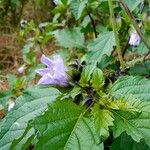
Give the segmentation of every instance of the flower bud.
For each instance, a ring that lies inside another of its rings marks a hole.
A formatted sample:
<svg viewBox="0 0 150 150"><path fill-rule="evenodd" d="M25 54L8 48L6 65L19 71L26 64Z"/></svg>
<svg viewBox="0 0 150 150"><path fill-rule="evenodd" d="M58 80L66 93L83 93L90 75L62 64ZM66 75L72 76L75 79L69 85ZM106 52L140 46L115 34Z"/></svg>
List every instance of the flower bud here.
<svg viewBox="0 0 150 150"><path fill-rule="evenodd" d="M138 46L140 44L141 38L140 37L136 31L133 31L130 36L129 43L131 46Z"/></svg>
<svg viewBox="0 0 150 150"><path fill-rule="evenodd" d="M25 68L24 66L20 66L22 67L18 68L18 72L21 74L25 73L24 72Z"/></svg>

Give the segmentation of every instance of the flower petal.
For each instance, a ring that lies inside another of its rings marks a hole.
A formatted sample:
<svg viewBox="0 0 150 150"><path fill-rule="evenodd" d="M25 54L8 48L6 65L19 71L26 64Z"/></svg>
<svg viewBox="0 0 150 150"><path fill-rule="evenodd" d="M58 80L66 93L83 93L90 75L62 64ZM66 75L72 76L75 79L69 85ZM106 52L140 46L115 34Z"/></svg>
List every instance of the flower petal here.
<svg viewBox="0 0 150 150"><path fill-rule="evenodd" d="M66 72L67 70L66 65L65 67L64 62L61 56L60 55L56 55L53 57L54 65L54 70L58 71L62 73Z"/></svg>
<svg viewBox="0 0 150 150"><path fill-rule="evenodd" d="M53 84L54 82L54 81L51 75L49 74L44 75L40 80L39 79L38 85L42 85Z"/></svg>
<svg viewBox="0 0 150 150"><path fill-rule="evenodd" d="M52 68L53 68L53 64L52 60L47 57L43 54L41 58L41 62L47 66L47 67Z"/></svg>
<svg viewBox="0 0 150 150"><path fill-rule="evenodd" d="M37 73L42 76L43 76L51 72L52 71L48 68L43 68L45 69L37 69L36 72Z"/></svg>

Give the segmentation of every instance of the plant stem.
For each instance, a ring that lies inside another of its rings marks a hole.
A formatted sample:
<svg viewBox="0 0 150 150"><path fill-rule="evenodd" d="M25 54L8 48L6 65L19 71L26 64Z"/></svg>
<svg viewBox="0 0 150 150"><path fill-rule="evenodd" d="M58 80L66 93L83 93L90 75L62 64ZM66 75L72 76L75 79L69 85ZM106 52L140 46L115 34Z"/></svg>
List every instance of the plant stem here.
<svg viewBox="0 0 150 150"><path fill-rule="evenodd" d="M135 21L135 19L133 15L126 4L125 5L124 0L120 0L120 2L122 5L128 16L129 17L132 24L137 32L141 38L142 40L145 44L150 51L150 41L144 36L144 35L141 31L139 27ZM149 51L144 58L145 60L146 57L150 52Z"/></svg>
<svg viewBox="0 0 150 150"><path fill-rule="evenodd" d="M113 29L113 30L115 37L116 45L118 56L120 62L120 66L124 68L125 64L122 57L120 44L119 40L118 33L115 20L114 13L113 9L112 0L108 0L110 13L111 21Z"/></svg>
<svg viewBox="0 0 150 150"><path fill-rule="evenodd" d="M96 38L97 38L97 34L95 21L94 20L90 12L89 12L87 4L86 5L86 10L88 15L90 19L92 24L95 37Z"/></svg>

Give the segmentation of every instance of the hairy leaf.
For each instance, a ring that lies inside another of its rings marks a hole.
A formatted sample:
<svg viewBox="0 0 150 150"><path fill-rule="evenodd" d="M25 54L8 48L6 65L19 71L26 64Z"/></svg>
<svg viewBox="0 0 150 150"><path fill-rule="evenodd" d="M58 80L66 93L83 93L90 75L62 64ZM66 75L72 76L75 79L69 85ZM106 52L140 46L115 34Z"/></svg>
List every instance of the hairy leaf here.
<svg viewBox="0 0 150 150"><path fill-rule="evenodd" d="M30 88L24 92L23 96L19 97L16 101L17 101L17 103L13 110L10 112L8 114L5 118L0 124L0 150L5 150L9 149L11 144L14 139L18 139L24 132L27 126L28 122L28 121L41 114L42 114L47 107L47 104L52 102L58 97L60 93L57 89L51 88L42 88L44 89L36 88Z"/></svg>
<svg viewBox="0 0 150 150"><path fill-rule="evenodd" d="M70 101L64 101L66 102L60 101L61 102L58 101L50 106L47 112L43 115L35 119L32 123L36 130L37 129L39 133L38 137L39 141L36 146L35 149L48 149L50 148L54 150L63 149L68 150L72 149L85 150L99 150L103 149L103 145L99 144L99 140L94 127L94 123L92 119L85 117L83 117L83 113L82 115L84 109L76 105Z"/></svg>
<svg viewBox="0 0 150 150"><path fill-rule="evenodd" d="M145 139L146 142L149 146L150 144L150 113L140 112L142 113L137 112L117 111L112 111L112 114L113 112L115 118L114 122L113 131L114 137L116 137L120 136L120 134L124 132L124 131L133 138L136 142L140 142L140 140Z"/></svg>
<svg viewBox="0 0 150 150"><path fill-rule="evenodd" d="M143 100L145 100L149 101L150 99L150 80L146 79L142 77L132 76L124 76L126 77L122 77L117 80L113 85L110 91L110 94L117 98L122 97L126 95L131 95L131 94L136 98Z"/></svg>
<svg viewBox="0 0 150 150"><path fill-rule="evenodd" d="M87 61L90 62L96 63L101 61L101 60L103 56L103 55L107 54L106 55L110 56L112 51L113 51L113 46L115 46L116 45L115 40L114 33L112 32L106 32L101 35L101 33L98 38L96 38L93 42L88 45L89 54L88 52L87 57Z"/></svg>

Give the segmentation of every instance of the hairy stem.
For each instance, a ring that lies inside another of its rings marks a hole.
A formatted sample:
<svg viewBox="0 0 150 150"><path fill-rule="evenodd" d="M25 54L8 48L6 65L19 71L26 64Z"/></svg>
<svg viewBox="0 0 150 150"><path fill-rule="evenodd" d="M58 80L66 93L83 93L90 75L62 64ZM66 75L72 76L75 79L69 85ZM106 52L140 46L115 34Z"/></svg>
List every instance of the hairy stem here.
<svg viewBox="0 0 150 150"><path fill-rule="evenodd" d="M149 56L150 50L150 42L144 35L141 31L139 27L135 21L135 19L133 15L126 4L125 4L124 0L120 0L120 2L122 5L128 16L129 17L132 24L137 32L141 38L142 40L145 44L149 50L149 51L144 58L145 59L148 54Z"/></svg>
<svg viewBox="0 0 150 150"><path fill-rule="evenodd" d="M119 40L118 33L115 20L114 13L113 9L112 0L108 0L110 13L111 21L113 29L113 30L115 37L116 45L118 56L120 62L120 66L123 67L124 67L125 64L122 57L120 44Z"/></svg>

